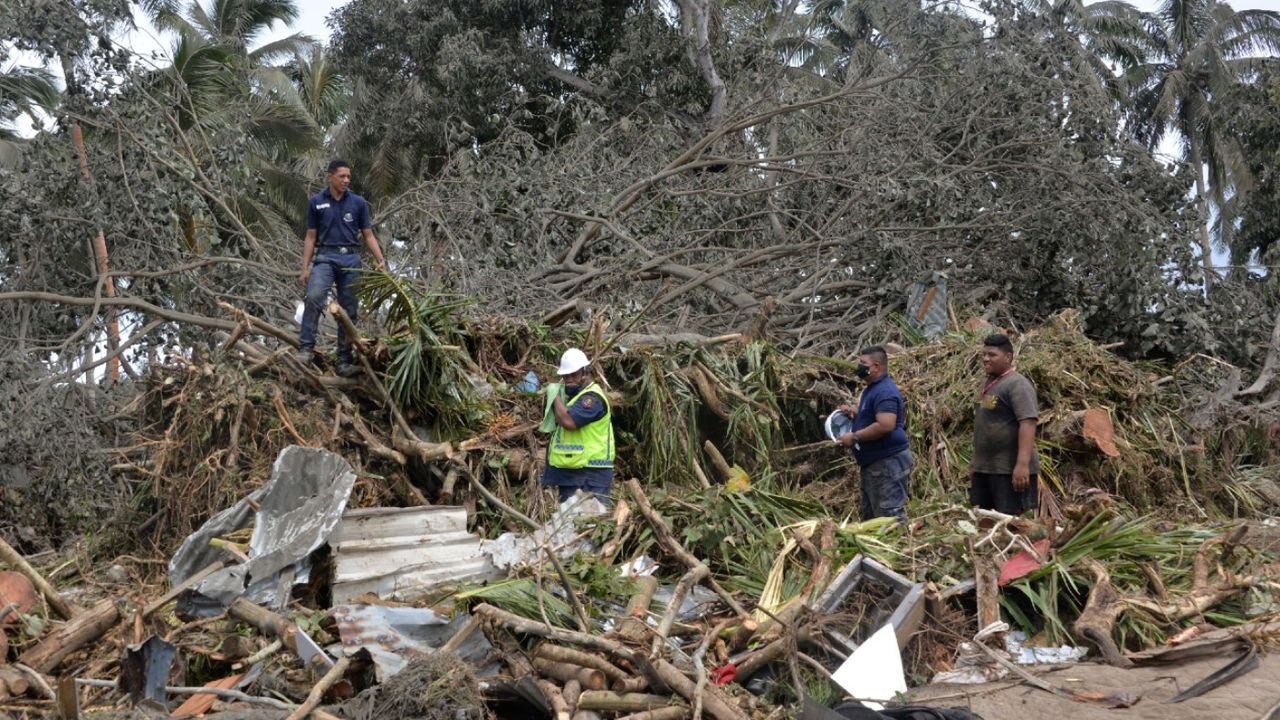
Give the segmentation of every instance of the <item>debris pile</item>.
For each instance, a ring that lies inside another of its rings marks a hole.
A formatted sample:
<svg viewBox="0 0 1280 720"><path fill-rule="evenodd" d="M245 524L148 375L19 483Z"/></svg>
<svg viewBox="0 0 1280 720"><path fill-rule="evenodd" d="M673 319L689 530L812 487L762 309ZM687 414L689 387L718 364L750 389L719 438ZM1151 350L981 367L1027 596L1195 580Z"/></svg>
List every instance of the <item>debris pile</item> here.
<svg viewBox="0 0 1280 720"><path fill-rule="evenodd" d="M890 368L908 398L908 427L919 462L907 527L892 519L856 520L856 477L846 455L820 435L824 414L849 399L852 366L840 359L786 355L763 341L740 338L653 338L614 332L597 316L578 337L504 320L462 322L446 307L433 313L401 312L390 337L360 342L363 376L340 379L298 367L290 355L232 335L214 357L154 368L131 407L136 427L114 470L133 495L128 513L108 519L98 546L28 557L0 542L0 653L0 714L88 718L108 709L214 716L243 706L281 717L766 718L800 707L827 711L848 695L884 711L934 684L1016 679L1073 702L1119 706L1142 701L1141 693L1067 687L1038 675L1039 665L1102 661L1120 669L1179 659L1173 648L1191 645L1223 659L1220 670L1185 692L1207 693L1258 666L1258 651L1278 638L1276 530L1267 524L1266 474L1243 476L1236 466L1275 467L1261 421L1221 402L1209 413L1216 369L1195 359L1166 372L1129 363L1087 340L1070 318L1020 337L1020 366L1041 392L1045 508L1035 519L969 509L963 501L974 386L980 371L974 335L956 334L893 352ZM538 483L544 438L535 431L544 411L537 374L569 342L589 347L616 408L619 459L612 506L579 495L558 506ZM403 288L383 287L383 303L407 302Z"/></svg>

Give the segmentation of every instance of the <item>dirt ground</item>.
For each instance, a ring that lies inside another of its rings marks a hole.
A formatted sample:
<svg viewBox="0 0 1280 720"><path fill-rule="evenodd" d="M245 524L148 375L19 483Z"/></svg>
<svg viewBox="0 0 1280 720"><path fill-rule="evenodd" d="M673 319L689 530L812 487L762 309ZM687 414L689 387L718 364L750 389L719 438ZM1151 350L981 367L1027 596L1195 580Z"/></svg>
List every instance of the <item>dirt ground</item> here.
<svg viewBox="0 0 1280 720"><path fill-rule="evenodd" d="M987 720L1026 720L1030 718L1068 718L1075 720L1270 720L1280 717L1280 652L1260 657L1260 666L1244 676L1198 697L1173 705L1166 701L1229 662L1230 657L1212 658L1172 666L1119 669L1105 665L1083 664L1041 674L1046 681L1061 687L1100 691L1125 691L1141 693L1141 700L1129 709L1109 709L1097 704L1073 701L1025 685L1002 682L979 685L935 685L921 688L912 693L912 702L941 706L967 707Z"/></svg>

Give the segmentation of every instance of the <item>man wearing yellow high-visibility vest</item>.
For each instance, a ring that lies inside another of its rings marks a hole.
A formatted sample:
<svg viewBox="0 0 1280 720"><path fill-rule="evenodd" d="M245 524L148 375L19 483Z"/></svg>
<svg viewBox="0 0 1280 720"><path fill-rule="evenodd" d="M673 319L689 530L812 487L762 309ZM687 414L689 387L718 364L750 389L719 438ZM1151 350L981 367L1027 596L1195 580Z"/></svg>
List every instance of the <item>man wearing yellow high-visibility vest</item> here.
<svg viewBox="0 0 1280 720"><path fill-rule="evenodd" d="M562 355L557 373L563 379L563 390L551 384L547 391L554 394L551 408L555 420L548 446L542 485L558 487L559 499L562 503L580 489L596 494L607 502L611 491L615 448L609 401L603 389L592 381L588 369L590 362L582 349L570 348Z"/></svg>

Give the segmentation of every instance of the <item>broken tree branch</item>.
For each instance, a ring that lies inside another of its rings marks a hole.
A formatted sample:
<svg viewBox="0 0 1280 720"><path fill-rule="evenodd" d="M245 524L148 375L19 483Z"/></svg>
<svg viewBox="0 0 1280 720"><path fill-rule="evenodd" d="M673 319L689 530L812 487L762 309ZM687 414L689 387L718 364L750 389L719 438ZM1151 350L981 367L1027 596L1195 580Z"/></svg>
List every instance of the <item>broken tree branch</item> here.
<svg viewBox="0 0 1280 720"><path fill-rule="evenodd" d="M54 587L11 546L4 539L0 537L0 559L12 568L29 579L35 587L45 598L49 605L59 617L68 620L72 619L75 613L69 605L63 600Z"/></svg>

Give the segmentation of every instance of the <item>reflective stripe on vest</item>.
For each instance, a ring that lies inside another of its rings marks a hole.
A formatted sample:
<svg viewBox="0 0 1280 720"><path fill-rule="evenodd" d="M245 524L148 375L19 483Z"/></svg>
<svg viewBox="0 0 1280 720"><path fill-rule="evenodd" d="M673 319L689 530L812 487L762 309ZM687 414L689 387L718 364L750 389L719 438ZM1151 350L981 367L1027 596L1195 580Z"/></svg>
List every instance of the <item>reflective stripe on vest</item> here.
<svg viewBox="0 0 1280 720"><path fill-rule="evenodd" d="M603 417L575 430L569 430L558 425L551 438L547 459L551 466L562 469L601 468L613 468L614 452L614 439L611 421L611 407L607 397L597 384L592 383L580 391L565 404L571 406L587 393L592 392L602 398L605 405L605 413Z"/></svg>

